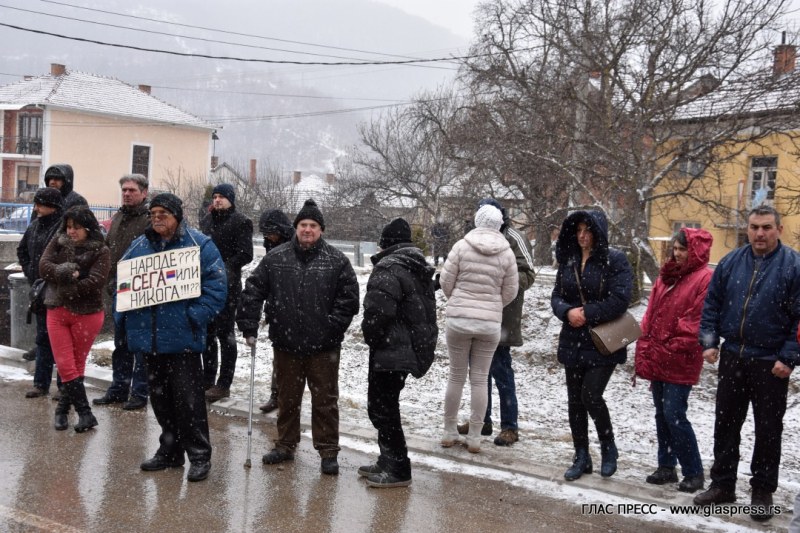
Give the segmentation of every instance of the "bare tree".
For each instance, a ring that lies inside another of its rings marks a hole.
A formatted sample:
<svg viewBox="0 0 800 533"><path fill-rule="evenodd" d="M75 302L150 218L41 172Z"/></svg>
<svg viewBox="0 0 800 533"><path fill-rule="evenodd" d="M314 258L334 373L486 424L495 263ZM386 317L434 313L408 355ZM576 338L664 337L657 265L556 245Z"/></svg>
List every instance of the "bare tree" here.
<svg viewBox="0 0 800 533"><path fill-rule="evenodd" d="M465 162L461 159L449 137L459 119L459 100L448 89L419 96L411 106L394 108L378 118L359 127L363 146L355 148L349 159L341 163L344 184L354 197L376 209L380 206L392 208L396 211L415 211L420 221L427 222L452 211L446 208L447 200L461 196L460 192L463 188Z"/></svg>
<svg viewBox="0 0 800 533"><path fill-rule="evenodd" d="M627 248L653 279L659 268L648 241L650 209L669 207L669 202L692 198L711 212L727 218L738 206L722 195L722 168L745 149L780 133L792 142L789 124L797 118L792 109L776 113L753 113L760 99L775 92L785 81L762 69L771 64L769 39L785 12L784 0L724 0L714 5L698 0L491 0L479 8L480 36L472 51L475 58L465 62L462 79L470 94L467 135L461 136L461 154L469 154L475 167L502 176L525 191L530 215L549 230L568 208L593 207L607 212L615 242Z"/></svg>

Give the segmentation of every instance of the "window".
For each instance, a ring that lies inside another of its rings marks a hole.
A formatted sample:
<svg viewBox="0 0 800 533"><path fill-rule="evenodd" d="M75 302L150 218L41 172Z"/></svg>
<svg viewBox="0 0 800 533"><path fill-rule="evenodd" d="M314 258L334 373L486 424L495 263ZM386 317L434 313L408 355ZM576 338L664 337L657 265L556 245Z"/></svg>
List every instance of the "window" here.
<svg viewBox="0 0 800 533"><path fill-rule="evenodd" d="M32 191L38 189L40 169L40 166L23 166L21 165L16 167L17 175L17 195L27 191Z"/></svg>
<svg viewBox="0 0 800 533"><path fill-rule="evenodd" d="M42 151L42 115L38 114L19 114L19 127L17 145L17 153L24 154L40 155Z"/></svg>
<svg viewBox="0 0 800 533"><path fill-rule="evenodd" d="M150 158L150 153L151 149L149 146L137 145L133 145L132 161L132 165L131 169L132 173L137 173L149 178Z"/></svg>
<svg viewBox="0 0 800 533"><path fill-rule="evenodd" d="M700 222L688 221L674 221L672 225L673 234L677 234L680 229L685 228L693 228L697 229L701 228Z"/></svg>
<svg viewBox="0 0 800 533"><path fill-rule="evenodd" d="M700 178L704 173L707 165L704 159L705 152L699 150L701 144L696 141L690 141L686 147L686 153L680 157L678 168L681 176L687 178Z"/></svg>
<svg viewBox="0 0 800 533"><path fill-rule="evenodd" d="M762 204L773 205L777 174L777 157L755 157L751 160L750 183L750 196L751 208Z"/></svg>

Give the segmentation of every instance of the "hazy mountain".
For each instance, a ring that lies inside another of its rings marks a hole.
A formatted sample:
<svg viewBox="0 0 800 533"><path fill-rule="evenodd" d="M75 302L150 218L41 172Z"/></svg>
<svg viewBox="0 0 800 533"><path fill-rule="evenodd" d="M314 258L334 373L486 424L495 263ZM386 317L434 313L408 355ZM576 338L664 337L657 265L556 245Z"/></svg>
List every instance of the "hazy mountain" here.
<svg viewBox="0 0 800 533"><path fill-rule="evenodd" d="M153 85L152 94L221 126L216 151L222 160L268 159L286 169L325 170L337 153L357 140L355 125L369 116L367 111L296 118L254 120L259 117L305 114L385 105L408 99L423 88L432 89L450 79L455 72L453 64L438 64L421 67L389 65L360 66L281 65L250 62L192 58L90 44L0 27L4 43L0 69L1 74L40 74L48 72L50 62L65 63L69 69L111 76L132 84ZM418 57L445 57L462 54L466 44L461 38L414 16L371 0L286 0L251 2L240 0L212 3L183 0L159 0L157 7L116 0L88 4L92 11L52 3L15 0L14 7L41 12L36 14L0 8L2 22L62 35L156 49L241 58L311 61L392 60L387 54ZM246 34L325 45L329 48L251 37ZM96 10L129 14L139 18L126 18ZM155 23L141 18L171 20L174 24ZM12 83L16 78L2 75L0 84ZM208 40L247 44L248 48ZM153 34L133 31L128 28L146 29ZM68 17L103 23L76 22ZM291 49L320 55L290 53ZM208 29L190 28L176 24L201 26Z"/></svg>

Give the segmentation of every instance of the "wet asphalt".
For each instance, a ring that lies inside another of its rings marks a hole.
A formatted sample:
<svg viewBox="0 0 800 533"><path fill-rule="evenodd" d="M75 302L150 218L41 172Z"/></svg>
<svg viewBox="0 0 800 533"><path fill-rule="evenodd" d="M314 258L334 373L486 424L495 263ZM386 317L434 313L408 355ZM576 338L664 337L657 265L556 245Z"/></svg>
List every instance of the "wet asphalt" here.
<svg viewBox="0 0 800 533"><path fill-rule="evenodd" d="M448 468L415 467L411 488L371 489L356 474L357 466L373 461L375 457L345 448L339 456L341 475L334 477L319 473L319 459L308 438L303 438L295 461L276 466L263 466L260 459L276 432L272 423L259 421L254 424L252 468L245 468L247 453L247 419L216 414L210 415L211 437L214 448L211 473L206 481L191 483L185 480L188 466L157 472L142 472L138 465L157 448L159 429L151 410L128 412L118 406L93 408L100 424L90 432L56 431L51 427L55 405L49 398L24 399L29 382L8 380L0 385L0 400L3 406L0 421L0 531L105 532L160 531L174 532L283 531L335 532L566 531L641 531L642 523L620 516L585 517L576 506L500 482L447 472ZM673 529L646 524L647 531L668 531ZM98 397L101 391L95 388L89 396Z"/></svg>

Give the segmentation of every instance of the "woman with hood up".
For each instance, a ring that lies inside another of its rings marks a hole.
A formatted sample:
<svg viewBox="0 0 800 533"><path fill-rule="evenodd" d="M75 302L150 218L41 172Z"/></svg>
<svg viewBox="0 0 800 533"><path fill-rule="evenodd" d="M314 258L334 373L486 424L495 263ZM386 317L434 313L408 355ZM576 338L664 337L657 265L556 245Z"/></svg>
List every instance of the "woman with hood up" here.
<svg viewBox="0 0 800 533"><path fill-rule="evenodd" d="M686 416L689 395L693 386L698 382L703 363L702 348L698 341L701 314L712 272L708 267L710 252L713 240L711 235L703 229L684 228L676 234L672 244L672 256L664 264L651 292L648 307L641 324L642 335L637 342L635 361L636 375L650 381L654 405L658 445L658 466L655 472L646 478L647 483L662 485L679 481L674 467L680 462L684 478L677 487L679 491L692 493L703 488L704 479L702 462L693 428Z"/></svg>
<svg viewBox="0 0 800 533"><path fill-rule="evenodd" d="M556 258L559 265L551 300L552 312L563 322L558 343L558 360L565 368L568 402L568 415L575 453L572 466L563 474L566 480L571 481L580 478L583 473L592 473L592 461L589 452L588 417L592 416L601 446L601 475L608 478L616 472L618 455L610 415L602 395L616 366L625 363L627 356L625 348L606 356L600 353L592 342L589 328L614 320L626 312L631 298L633 278L631 268L624 254L620 251L609 247L606 215L598 211L578 211L568 216L563 223L556 244Z"/></svg>
<svg viewBox="0 0 800 533"><path fill-rule="evenodd" d="M457 429L457 415L468 371L471 385L471 411L468 435L466 441L469 453L480 452L480 436L487 403L487 379L494 352L500 340L503 308L516 297L518 290L518 276L515 255L500 230L503 220L501 211L492 205L483 205L475 214L475 228L453 246L444 264L439 283L448 301L446 312L446 339L450 363L450 372L444 404L444 431L440 446L451 447L460 439Z"/></svg>
<svg viewBox="0 0 800 533"><path fill-rule="evenodd" d="M90 408L84 385L84 375L86 360L94 340L101 328L104 320L103 293L111 265L109 248L105 245L99 224L91 210L85 206L75 206L65 212L59 230L46 248L40 261L39 270L41 276L47 283L44 302L47 308L47 329L56 365L63 384L63 391L56 408L54 426L56 430L67 430L70 406L74 406L80 418L73 428L77 432L84 432L98 424Z"/></svg>

